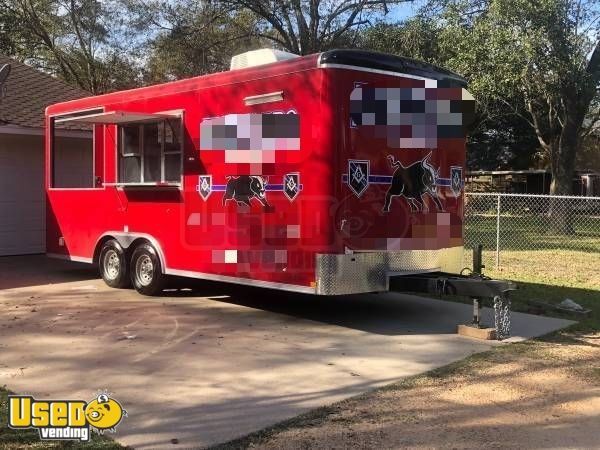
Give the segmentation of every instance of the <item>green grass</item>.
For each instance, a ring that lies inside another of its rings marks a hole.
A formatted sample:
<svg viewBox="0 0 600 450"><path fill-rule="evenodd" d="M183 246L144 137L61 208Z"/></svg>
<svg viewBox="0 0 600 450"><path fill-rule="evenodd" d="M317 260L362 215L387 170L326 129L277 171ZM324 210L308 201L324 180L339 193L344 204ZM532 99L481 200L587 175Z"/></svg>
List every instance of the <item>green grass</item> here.
<svg viewBox="0 0 600 450"><path fill-rule="evenodd" d="M76 441L41 441L37 430L30 429L22 430L15 430L8 428L8 401L7 396L12 393L4 387L0 387L0 449L6 450L27 449L69 449L84 448L87 450L114 450L127 448L116 443L106 436L100 436L91 431L91 437L89 442L83 443Z"/></svg>
<svg viewBox="0 0 600 450"><path fill-rule="evenodd" d="M574 215L572 223L574 234L563 234L553 231L551 219L543 215L502 215L500 219L500 246L502 250L525 250L529 249L579 251L591 253L600 253L600 217L578 215ZM466 220L465 227L466 244L470 247L482 243L486 249L496 249L496 219L495 214L480 214L471 216Z"/></svg>
<svg viewBox="0 0 600 450"><path fill-rule="evenodd" d="M600 329L600 238L600 216L580 212L572 215L573 234L561 234L553 231L551 218L535 211L521 208L511 215L504 212L500 219L500 242L499 265L496 264L496 223L495 210L481 213L469 215L465 225L465 245L471 248L479 244L484 245L484 273L492 278L507 279L517 282L519 290L511 295L514 300L513 306L514 310L527 311L532 307L526 301L535 300L556 305L568 297L593 312L586 318L575 316L570 317L582 322L572 329L596 331ZM465 254L465 266L472 267L472 252L468 250ZM549 309L548 314L557 315L556 311Z"/></svg>
<svg viewBox="0 0 600 450"><path fill-rule="evenodd" d="M600 267L593 262L600 259L600 252L596 254L582 251L560 250L505 250L500 253L500 268L495 268L495 252L484 252L485 274L493 278L513 280L517 283L518 290L510 294L513 301L513 310L527 312L538 309L528 301L534 300L555 305L568 298L576 302L592 312L587 317L561 313L551 309L544 310L545 314L573 319L580 322L569 331L588 332L600 331ZM470 266L471 252L465 252L465 265Z"/></svg>

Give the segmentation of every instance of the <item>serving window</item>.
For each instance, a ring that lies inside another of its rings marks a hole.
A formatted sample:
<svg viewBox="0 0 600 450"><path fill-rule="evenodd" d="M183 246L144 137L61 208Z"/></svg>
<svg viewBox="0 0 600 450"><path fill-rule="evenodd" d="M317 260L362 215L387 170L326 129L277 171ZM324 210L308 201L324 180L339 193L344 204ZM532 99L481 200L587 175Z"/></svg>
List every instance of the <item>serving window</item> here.
<svg viewBox="0 0 600 450"><path fill-rule="evenodd" d="M75 127L57 127L55 119L50 119L50 188L61 189L87 189L98 187L97 183L101 181L101 172L96 161L102 161L102 154L101 150L103 127L89 124L79 124Z"/></svg>
<svg viewBox="0 0 600 450"><path fill-rule="evenodd" d="M163 120L140 123L129 123L118 126L119 140L119 184L162 183L180 183L182 171L182 123L180 118L169 118Z"/></svg>

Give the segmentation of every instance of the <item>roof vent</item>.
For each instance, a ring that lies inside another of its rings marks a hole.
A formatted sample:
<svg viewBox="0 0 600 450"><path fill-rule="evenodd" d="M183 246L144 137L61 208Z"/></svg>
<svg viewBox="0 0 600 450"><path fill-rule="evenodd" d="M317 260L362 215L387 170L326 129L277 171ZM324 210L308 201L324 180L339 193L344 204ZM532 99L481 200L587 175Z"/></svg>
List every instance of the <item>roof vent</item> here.
<svg viewBox="0 0 600 450"><path fill-rule="evenodd" d="M290 59L297 58L299 55L279 50L265 48L246 52L233 56L231 60L230 70L234 70L257 66Z"/></svg>

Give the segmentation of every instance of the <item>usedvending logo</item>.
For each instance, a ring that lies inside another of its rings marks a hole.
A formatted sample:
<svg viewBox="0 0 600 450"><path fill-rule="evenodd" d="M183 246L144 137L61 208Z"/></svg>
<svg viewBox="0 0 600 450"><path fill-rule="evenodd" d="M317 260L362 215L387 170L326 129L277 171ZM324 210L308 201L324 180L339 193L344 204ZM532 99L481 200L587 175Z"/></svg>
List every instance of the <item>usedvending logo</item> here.
<svg viewBox="0 0 600 450"><path fill-rule="evenodd" d="M455 197L459 196L462 190L463 186L462 171L462 167L456 166L452 166L450 174L451 189Z"/></svg>
<svg viewBox="0 0 600 450"><path fill-rule="evenodd" d="M290 173L285 175L284 174L283 185L283 191L287 198L292 201L296 198L299 193L300 187L300 177L299 173Z"/></svg>
<svg viewBox="0 0 600 450"><path fill-rule="evenodd" d="M86 442L90 440L90 428L98 434L102 434L106 431L115 432L116 427L127 414L119 402L104 391L91 401L87 402L79 400L37 400L31 396L17 395L9 395L9 415L8 426L14 430L31 428L38 429L41 440L75 440Z"/></svg>
<svg viewBox="0 0 600 450"><path fill-rule="evenodd" d="M198 177L198 184L196 188L203 200L207 200L210 195L212 191L212 175L202 175Z"/></svg>
<svg viewBox="0 0 600 450"><path fill-rule="evenodd" d="M347 182L349 187L357 197L360 197L369 186L369 180L370 162L367 160L348 160L348 178Z"/></svg>

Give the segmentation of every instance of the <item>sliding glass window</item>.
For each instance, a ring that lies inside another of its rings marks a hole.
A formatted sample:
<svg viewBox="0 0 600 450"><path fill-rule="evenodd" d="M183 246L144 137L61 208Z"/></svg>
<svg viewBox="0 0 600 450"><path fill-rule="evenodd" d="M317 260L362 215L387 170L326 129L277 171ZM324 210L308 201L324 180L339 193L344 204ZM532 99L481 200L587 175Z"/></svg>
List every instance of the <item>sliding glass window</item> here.
<svg viewBox="0 0 600 450"><path fill-rule="evenodd" d="M168 182L180 183L182 167L182 141L181 136L182 126L181 119L176 118L155 122L149 122L138 124L119 125L119 183L128 184Z"/></svg>

